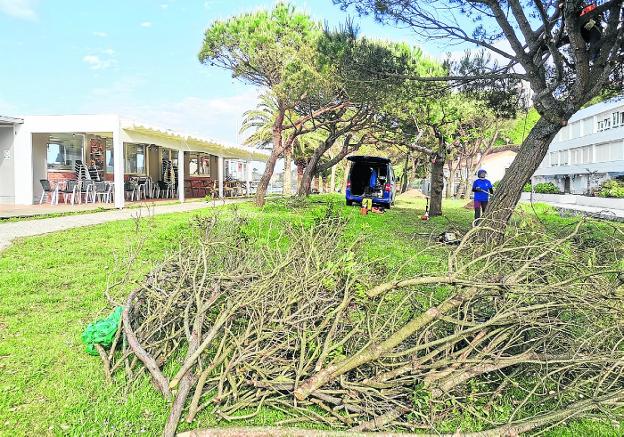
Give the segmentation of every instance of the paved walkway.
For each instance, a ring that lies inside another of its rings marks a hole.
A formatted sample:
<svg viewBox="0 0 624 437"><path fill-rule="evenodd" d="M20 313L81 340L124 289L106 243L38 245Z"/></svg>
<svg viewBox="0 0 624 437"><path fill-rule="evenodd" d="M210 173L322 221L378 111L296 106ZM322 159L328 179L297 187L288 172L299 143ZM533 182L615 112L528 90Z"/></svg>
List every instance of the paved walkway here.
<svg viewBox="0 0 624 437"><path fill-rule="evenodd" d="M624 210L620 209L607 208L593 207L581 205L539 201L539 203L545 203L560 211L578 215L582 215L601 219L617 221L624 221ZM530 203L526 200L523 200L523 202Z"/></svg>
<svg viewBox="0 0 624 437"><path fill-rule="evenodd" d="M214 206L214 203L194 202L190 203L151 206L147 205L142 207L93 213L80 214L51 218L0 223L0 251L9 246L14 239L38 235L80 227L95 225L113 221L132 219L138 216L144 217L156 215L191 211ZM220 201L215 202L217 206L227 203L235 203L243 200L231 200L226 202Z"/></svg>

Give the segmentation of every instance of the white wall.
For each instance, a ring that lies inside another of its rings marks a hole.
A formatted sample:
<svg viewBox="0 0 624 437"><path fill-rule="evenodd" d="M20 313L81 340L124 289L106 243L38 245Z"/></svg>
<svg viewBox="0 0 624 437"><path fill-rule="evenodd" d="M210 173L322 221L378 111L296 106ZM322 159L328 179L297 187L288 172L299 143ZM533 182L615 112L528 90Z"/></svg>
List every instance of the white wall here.
<svg viewBox="0 0 624 437"><path fill-rule="evenodd" d="M595 197L572 195L559 195L534 193L532 197L533 202L557 203L566 204L584 206L599 208L616 209L624 210L624 199ZM521 200L526 201L531 201L531 193L522 193Z"/></svg>
<svg viewBox="0 0 624 437"><path fill-rule="evenodd" d="M14 180L15 176L14 155L14 126L0 126L0 204L13 204L15 200L15 185Z"/></svg>
<svg viewBox="0 0 624 437"><path fill-rule="evenodd" d="M42 179L47 179L47 146L49 135L47 134L32 134L32 172L33 178L32 182L34 189L33 196L33 200L39 200L43 190L40 181Z"/></svg>
<svg viewBox="0 0 624 437"><path fill-rule="evenodd" d="M501 180L504 177L507 167L508 169L515 158L516 153L511 151L505 151L489 154L484 160L481 168L486 170L488 174L487 178L493 183Z"/></svg>

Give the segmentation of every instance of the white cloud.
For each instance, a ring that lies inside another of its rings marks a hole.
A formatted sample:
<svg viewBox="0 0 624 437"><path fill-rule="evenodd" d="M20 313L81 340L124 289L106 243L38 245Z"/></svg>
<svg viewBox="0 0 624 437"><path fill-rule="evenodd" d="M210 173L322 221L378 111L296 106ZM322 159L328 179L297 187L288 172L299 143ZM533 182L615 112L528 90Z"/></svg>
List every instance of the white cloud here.
<svg viewBox="0 0 624 437"><path fill-rule="evenodd" d="M96 88L91 91L91 95L94 99L99 101L104 100L110 102L109 107L105 110L112 112L117 113L121 110L116 107L124 105L120 102L126 101L130 96L140 85L144 83L144 78L141 76L126 76L112 83L111 87L106 87Z"/></svg>
<svg viewBox="0 0 624 437"><path fill-rule="evenodd" d="M166 4L161 4L160 7L161 9L166 10L169 6L169 5L165 3Z"/></svg>
<svg viewBox="0 0 624 437"><path fill-rule="evenodd" d="M91 54L89 55L85 55L82 59L89 67L90 69L95 70L103 70L114 66L118 63L115 59L111 58L102 59L100 56Z"/></svg>
<svg viewBox="0 0 624 437"><path fill-rule="evenodd" d="M166 103L160 105L140 107L128 114L135 118L159 126L199 136L216 139L234 144L241 143L244 139L239 136L240 125L244 112L256 106L258 94L255 90L234 96L208 99L193 97L187 97L175 102Z"/></svg>
<svg viewBox="0 0 624 437"><path fill-rule="evenodd" d="M97 49L96 53L90 53L82 57L82 61L88 65L90 69L95 70L102 70L110 68L117 66L117 61L115 57L116 53L114 49L110 48L98 50Z"/></svg>
<svg viewBox="0 0 624 437"><path fill-rule="evenodd" d="M458 61L464 57L467 49L474 53L485 49L474 45L462 44L461 49L445 53L440 55L439 58L442 61L450 57L451 60ZM491 60L498 63L501 67L509 63L509 59L494 51L485 48L486 53L491 56ZM502 39L492 44L495 48L506 53L513 54L510 43L506 39Z"/></svg>
<svg viewBox="0 0 624 437"><path fill-rule="evenodd" d="M37 20L37 15L35 11L35 0L0 0L0 12L16 18L30 20Z"/></svg>
<svg viewBox="0 0 624 437"><path fill-rule="evenodd" d="M152 25L153 24L149 21L145 21L141 23L140 22L140 26L146 28L150 28Z"/></svg>
<svg viewBox="0 0 624 437"><path fill-rule="evenodd" d="M93 35L97 37L106 38L108 35L109 34L105 32L101 32L95 31L97 32L93 32Z"/></svg>
<svg viewBox="0 0 624 437"><path fill-rule="evenodd" d="M144 84L143 79L136 77L127 77L115 83L110 87L93 90L91 94L93 99L98 102L98 111L115 113L151 125L205 138L211 138L226 144L241 144L245 138L238 134L243 113L257 106L258 92L254 90L244 92L235 96L212 98L202 98L190 96L177 100L153 104L147 104L140 102L133 96L138 87Z"/></svg>
<svg viewBox="0 0 624 437"><path fill-rule="evenodd" d="M209 10L211 8L223 3L223 0L205 0L203 4L204 8Z"/></svg>

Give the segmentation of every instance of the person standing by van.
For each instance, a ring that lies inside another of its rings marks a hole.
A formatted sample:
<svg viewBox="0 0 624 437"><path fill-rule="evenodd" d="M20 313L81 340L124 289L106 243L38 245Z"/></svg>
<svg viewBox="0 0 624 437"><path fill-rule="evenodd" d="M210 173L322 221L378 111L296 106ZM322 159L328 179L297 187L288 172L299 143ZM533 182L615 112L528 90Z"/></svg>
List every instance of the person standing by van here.
<svg viewBox="0 0 624 437"><path fill-rule="evenodd" d="M486 178L487 173L484 169L480 169L477 174L478 178L473 182L472 191L474 194L474 201L475 221L479 219L486 209L489 201L490 195L494 194L492 183Z"/></svg>

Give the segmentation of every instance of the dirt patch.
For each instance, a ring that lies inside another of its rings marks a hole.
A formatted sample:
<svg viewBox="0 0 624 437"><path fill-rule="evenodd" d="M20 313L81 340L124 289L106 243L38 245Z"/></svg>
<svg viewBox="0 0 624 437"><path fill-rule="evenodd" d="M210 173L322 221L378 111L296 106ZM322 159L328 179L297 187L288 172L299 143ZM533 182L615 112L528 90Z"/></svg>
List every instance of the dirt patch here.
<svg viewBox="0 0 624 437"><path fill-rule="evenodd" d="M415 189L411 189L407 191L406 192L399 195L399 198L403 200L416 199L426 199L426 195L425 197L420 190Z"/></svg>

